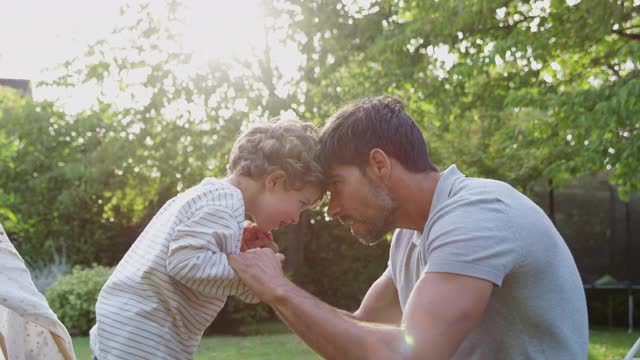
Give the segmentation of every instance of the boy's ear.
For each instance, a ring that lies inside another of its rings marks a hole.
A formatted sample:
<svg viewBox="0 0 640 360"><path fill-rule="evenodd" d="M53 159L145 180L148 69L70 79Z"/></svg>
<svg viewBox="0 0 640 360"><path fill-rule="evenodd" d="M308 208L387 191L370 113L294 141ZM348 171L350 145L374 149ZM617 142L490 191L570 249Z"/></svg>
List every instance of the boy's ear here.
<svg viewBox="0 0 640 360"><path fill-rule="evenodd" d="M285 172L281 170L277 170L267 176L266 181L266 190L271 191L275 190L279 188L286 189L287 181L287 177Z"/></svg>

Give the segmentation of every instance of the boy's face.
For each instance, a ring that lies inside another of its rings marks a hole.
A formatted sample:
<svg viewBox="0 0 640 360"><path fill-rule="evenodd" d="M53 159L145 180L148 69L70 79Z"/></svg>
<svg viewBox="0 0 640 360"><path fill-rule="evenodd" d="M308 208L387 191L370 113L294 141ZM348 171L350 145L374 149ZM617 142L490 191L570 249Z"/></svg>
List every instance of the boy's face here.
<svg viewBox="0 0 640 360"><path fill-rule="evenodd" d="M320 190L313 186L306 186L300 190L288 190L286 186L286 178L271 184L267 184L266 189L260 198L258 209L254 215L254 221L262 231L270 231L275 228L282 228L292 223L298 223L301 212L309 208L321 195Z"/></svg>

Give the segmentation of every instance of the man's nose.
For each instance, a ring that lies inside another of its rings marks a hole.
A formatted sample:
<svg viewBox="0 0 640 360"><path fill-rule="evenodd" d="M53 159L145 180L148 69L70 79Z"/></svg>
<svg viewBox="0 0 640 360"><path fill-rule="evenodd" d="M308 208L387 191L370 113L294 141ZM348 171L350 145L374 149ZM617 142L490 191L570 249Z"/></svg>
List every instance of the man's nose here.
<svg viewBox="0 0 640 360"><path fill-rule="evenodd" d="M331 195L330 197L328 209L327 213L331 218L335 218L339 217L342 211L342 207L340 203L336 198L335 196Z"/></svg>

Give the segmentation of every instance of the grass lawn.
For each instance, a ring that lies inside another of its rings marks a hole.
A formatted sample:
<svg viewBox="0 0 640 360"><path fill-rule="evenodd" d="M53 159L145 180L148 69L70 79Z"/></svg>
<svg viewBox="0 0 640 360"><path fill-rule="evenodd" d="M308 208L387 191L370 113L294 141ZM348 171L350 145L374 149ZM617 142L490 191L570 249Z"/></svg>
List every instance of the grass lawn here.
<svg viewBox="0 0 640 360"><path fill-rule="evenodd" d="M231 360L240 359L293 359L298 360L321 359L316 355L301 341L294 334L284 331L281 325L272 325L262 326L263 330L267 328L278 334L240 337L223 336L205 337L201 342L200 347L195 357L196 360L219 359L227 359ZM590 341L589 360L610 360L616 358L622 358L640 335L639 331L629 334L624 330L591 329ZM73 341L78 360L91 360L91 355L87 337L75 337ZM258 329L256 332L263 332Z"/></svg>
<svg viewBox="0 0 640 360"><path fill-rule="evenodd" d="M253 359L278 360L283 359L300 360L322 359L317 355L293 334L277 334L275 335L261 335L242 337L221 336L211 337L205 337L201 342L200 347L195 357L196 360L225 359L233 360L238 359ZM87 360L92 359L87 337L74 337L74 347L78 360Z"/></svg>
<svg viewBox="0 0 640 360"><path fill-rule="evenodd" d="M626 330L618 329L614 330L604 329L592 329L590 333L590 337L589 360L599 360L622 359L630 349L631 347L640 336L640 331L636 331L630 334L628 334ZM640 354L636 354L636 357L640 357Z"/></svg>

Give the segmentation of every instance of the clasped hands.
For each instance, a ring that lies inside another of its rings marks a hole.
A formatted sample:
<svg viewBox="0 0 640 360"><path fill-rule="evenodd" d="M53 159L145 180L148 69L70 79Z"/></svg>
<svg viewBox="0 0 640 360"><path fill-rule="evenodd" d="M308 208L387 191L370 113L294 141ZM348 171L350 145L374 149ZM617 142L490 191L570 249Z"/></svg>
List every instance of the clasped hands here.
<svg viewBox="0 0 640 360"><path fill-rule="evenodd" d="M241 244L240 254L229 254L228 259L230 264L247 287L251 289L259 299L266 303L270 303L275 298L278 285L287 281L282 270L282 263L284 259L284 255L280 254L278 246L273 241L272 233L260 230L256 225L250 222L245 222Z"/></svg>
<svg viewBox="0 0 640 360"><path fill-rule="evenodd" d="M241 242L240 252L244 253L245 252L251 249L258 248L271 248L275 253L279 253L279 248L277 244L273 240L273 236L270 232L261 230L257 225L249 221L245 221L244 225L243 234Z"/></svg>

